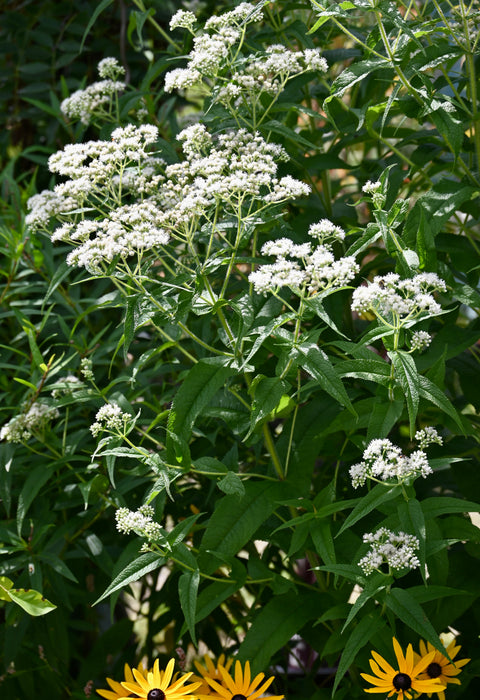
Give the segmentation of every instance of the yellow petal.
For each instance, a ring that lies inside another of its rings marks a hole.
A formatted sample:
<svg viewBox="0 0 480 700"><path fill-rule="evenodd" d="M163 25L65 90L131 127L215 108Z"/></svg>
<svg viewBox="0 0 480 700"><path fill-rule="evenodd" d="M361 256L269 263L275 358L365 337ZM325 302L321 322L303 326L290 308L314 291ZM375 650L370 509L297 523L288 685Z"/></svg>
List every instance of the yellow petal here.
<svg viewBox="0 0 480 700"><path fill-rule="evenodd" d="M376 652L372 650L372 655L384 672L388 673L393 676L398 672L381 656Z"/></svg>
<svg viewBox="0 0 480 700"><path fill-rule="evenodd" d="M402 672L404 667L405 667L406 663L405 657L404 657L402 648L394 636L393 640L393 644L395 653L398 663L400 672Z"/></svg>

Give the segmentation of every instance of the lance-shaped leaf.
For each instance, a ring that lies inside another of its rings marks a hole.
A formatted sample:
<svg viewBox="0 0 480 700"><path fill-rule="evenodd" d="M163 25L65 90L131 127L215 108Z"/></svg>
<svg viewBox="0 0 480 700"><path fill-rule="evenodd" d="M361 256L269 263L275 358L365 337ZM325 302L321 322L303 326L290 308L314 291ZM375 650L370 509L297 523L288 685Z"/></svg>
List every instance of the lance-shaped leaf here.
<svg viewBox="0 0 480 700"><path fill-rule="evenodd" d="M317 380L322 388L331 396L355 415L355 410L352 405L338 373L336 369L331 363L326 354L316 344L304 344L296 347L293 352L297 358L298 364Z"/></svg>
<svg viewBox="0 0 480 700"><path fill-rule="evenodd" d="M166 443L167 451L167 460L170 465L186 459L185 446L189 441L194 423L197 417L208 404L218 390L224 385L227 378L233 374L234 370L214 360L209 359L200 361L190 369L174 398L168 420L168 430Z"/></svg>

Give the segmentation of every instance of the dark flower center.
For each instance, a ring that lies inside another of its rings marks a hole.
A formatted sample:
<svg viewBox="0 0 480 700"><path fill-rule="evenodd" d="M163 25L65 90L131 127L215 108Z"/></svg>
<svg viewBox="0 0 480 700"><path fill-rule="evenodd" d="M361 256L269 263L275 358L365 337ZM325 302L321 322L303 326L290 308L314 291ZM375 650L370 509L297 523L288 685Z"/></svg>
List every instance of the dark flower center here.
<svg viewBox="0 0 480 700"><path fill-rule="evenodd" d="M407 690L411 688L412 682L410 676L406 674L402 673L398 673L393 679L393 684L394 688L398 691L403 691Z"/></svg>
<svg viewBox="0 0 480 700"><path fill-rule="evenodd" d="M147 696L147 700L164 700L165 698L165 694L161 689L155 688L150 690Z"/></svg>
<svg viewBox="0 0 480 700"><path fill-rule="evenodd" d="M442 672L441 666L438 663L434 662L427 667L426 672L430 678L436 678L440 676Z"/></svg>
<svg viewBox="0 0 480 700"><path fill-rule="evenodd" d="M245 698L247 697L242 694L236 694L230 699L233 700L248 700Z"/></svg>

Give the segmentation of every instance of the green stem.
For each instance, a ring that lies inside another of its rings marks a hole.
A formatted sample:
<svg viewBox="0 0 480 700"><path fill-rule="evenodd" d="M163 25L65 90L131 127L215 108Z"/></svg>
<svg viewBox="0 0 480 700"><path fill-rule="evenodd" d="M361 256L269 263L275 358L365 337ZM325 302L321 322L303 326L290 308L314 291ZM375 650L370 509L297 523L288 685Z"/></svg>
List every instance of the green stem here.
<svg viewBox="0 0 480 700"><path fill-rule="evenodd" d="M180 45L175 42L170 36L156 21L151 15L148 15L148 20L155 28L158 32L176 51L180 51L181 49ZM143 12L147 12L143 0L133 0L134 4Z"/></svg>
<svg viewBox="0 0 480 700"><path fill-rule="evenodd" d="M265 443L272 460L272 462L280 480L284 480L285 476L284 475L282 466L276 450L275 446L268 424L264 422L263 428L263 432Z"/></svg>

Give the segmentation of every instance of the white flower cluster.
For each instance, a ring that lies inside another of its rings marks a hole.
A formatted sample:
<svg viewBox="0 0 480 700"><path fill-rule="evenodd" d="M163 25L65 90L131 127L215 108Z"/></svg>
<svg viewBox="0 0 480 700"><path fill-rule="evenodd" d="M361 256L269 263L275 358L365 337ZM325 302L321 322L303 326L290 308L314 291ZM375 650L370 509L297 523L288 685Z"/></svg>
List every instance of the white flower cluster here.
<svg viewBox="0 0 480 700"><path fill-rule="evenodd" d="M158 542L164 538L162 527L158 523L153 520L154 510L150 505L143 505L136 511L132 511L125 507L118 508L115 514L117 530L121 533L128 534L133 531L138 535L145 538L150 542Z"/></svg>
<svg viewBox="0 0 480 700"><path fill-rule="evenodd" d="M120 76L125 74L125 69L121 66L116 58L112 57L108 57L101 60L98 65L97 68L100 78L115 80L119 78Z"/></svg>
<svg viewBox="0 0 480 700"><path fill-rule="evenodd" d="M211 16L205 24L205 32L194 37L192 52L188 55L189 60L186 67L172 70L165 77L165 89L167 93L175 89L185 89L199 82L202 76L215 76L223 63L234 58L234 46L242 37L242 24L256 22L262 17L262 10L256 10L254 5L245 1L232 10L219 16ZM191 12L178 11L171 19L171 28L182 26L192 31L195 16Z"/></svg>
<svg viewBox="0 0 480 700"><path fill-rule="evenodd" d="M88 381L93 381L94 379L93 368L92 370L93 365L92 360L86 357L81 359L80 366L80 370L83 377Z"/></svg>
<svg viewBox="0 0 480 700"><path fill-rule="evenodd" d="M272 290L287 286L295 290L305 286L311 295L325 289L345 286L359 271L359 267L353 256L345 257L336 260L332 251L332 244L328 241L342 240L344 236L343 230L325 219L310 226L308 233L312 238L317 239L318 243L312 250L312 243L296 244L289 239L284 238L266 242L260 251L264 255L276 255L276 263L262 265L249 275L249 280L253 285L256 292L264 294ZM290 261L287 256L295 259Z"/></svg>
<svg viewBox="0 0 480 700"><path fill-rule="evenodd" d="M442 443L441 438L432 426L417 432L415 438L419 443L420 449L413 452L408 456L403 455L401 449L386 438L372 440L363 453L363 461L352 466L349 471L353 487L357 488L364 485L366 480L370 479L381 482L389 482L393 479L400 483L413 480L421 476L424 478L433 472L423 449L433 442Z"/></svg>
<svg viewBox="0 0 480 700"><path fill-rule="evenodd" d="M361 315L371 311L380 318L392 316L402 322L420 317L434 316L441 312L441 307L432 294L437 291L446 291L446 283L434 273L426 272L417 275L412 278L403 279L396 273L389 273L383 276L376 276L373 281L356 289L353 294L351 309Z"/></svg>
<svg viewBox="0 0 480 700"><path fill-rule="evenodd" d="M63 196L48 190L44 190L40 193L36 194L29 198L27 205L29 212L25 219L27 226L34 230L48 226L50 219L60 213L67 214L74 211L78 208L78 197Z"/></svg>
<svg viewBox="0 0 480 700"><path fill-rule="evenodd" d="M132 417L129 413L123 412L118 404L112 402L106 404L100 408L96 415L96 420L90 427L91 434L95 437L104 430L107 430L118 433L124 431L127 423Z"/></svg>
<svg viewBox="0 0 480 700"><path fill-rule="evenodd" d="M37 401L31 405L27 411L16 416L12 419L0 429L0 440L6 440L7 442L20 443L26 441L35 434L43 433L51 421L59 417L59 413L57 409L44 403Z"/></svg>
<svg viewBox="0 0 480 700"><path fill-rule="evenodd" d="M111 105L115 94L123 91L126 86L124 82L118 79L125 71L123 67L119 65L117 59L109 57L102 60L98 65L98 71L103 80L94 83L82 90L76 91L68 98L62 101L60 108L63 114L72 119L79 119L83 124L88 125L95 114L101 114L105 113L105 106Z"/></svg>
<svg viewBox="0 0 480 700"><path fill-rule="evenodd" d="M378 193L381 189L381 182L379 181L372 181L368 180L362 187L362 191L367 194L371 194L372 195Z"/></svg>
<svg viewBox="0 0 480 700"><path fill-rule="evenodd" d="M187 66L170 71L165 78L165 89L168 93L175 89L186 89L196 84L204 77L211 78L217 75L221 67L227 63L241 65L239 69L234 68L228 82L214 93L215 99L228 107L232 106L236 109L241 105L248 107L259 104L261 94L266 93L275 96L281 92L289 78L311 70L325 72L328 68L326 61L317 49L293 52L282 45L272 45L263 53L239 58L240 47L234 46L244 40L244 24L255 22L262 18L262 10L245 1L232 10L221 15L210 17L205 24L204 33L195 35L192 52L189 53ZM170 28L183 27L192 32L196 19L193 13L180 10L171 18Z"/></svg>
<svg viewBox="0 0 480 700"><path fill-rule="evenodd" d="M277 204L298 196L306 196L310 190L308 186L290 176L277 178L277 161L289 159L283 148L243 129L220 134L214 139L202 124L195 124L183 130L177 137L185 156L182 161L167 166L162 158L150 151L158 136L157 128L148 124L138 127L131 125L113 130L111 141L91 141L84 144L71 144L49 158L50 171L71 178L55 187L54 193L47 191L29 199L30 212L26 221L31 228L47 228L50 218L55 217L60 224L53 233L52 240L67 242L76 246L66 260L71 265L84 266L93 273L101 272L114 260L126 268L130 256L142 257L146 251L167 245L171 237L187 239L203 216L207 216L217 206L229 213L237 214L240 207L251 216L268 204Z"/></svg>
<svg viewBox="0 0 480 700"><path fill-rule="evenodd" d="M110 263L117 255L124 260L133 255L141 255L146 250L168 243L169 234L158 224L162 213L152 196L162 184L165 177L158 172L164 165L164 160L150 156L149 149L158 137L158 129L150 125L135 126L130 125L114 130L110 141L92 141L82 144L70 144L49 158L50 171L72 178L56 186L54 192L46 191L32 197L27 204L30 210L25 222L33 229L46 228L52 216L65 222L54 231L51 240L69 242L77 247L67 257L67 262L72 265L84 266L95 272L100 270L103 263ZM85 214L104 212L110 199L111 211L103 218L85 218ZM118 206L124 196L141 200L128 205Z"/></svg>
<svg viewBox="0 0 480 700"><path fill-rule="evenodd" d="M89 141L85 143L69 144L62 150L50 156L48 163L51 172L66 176L79 181L83 185L83 178L87 178L86 184L90 183L107 182L114 175L125 168L127 164L140 163L155 164L155 159L149 158L150 146L158 140L158 128L149 124L138 126L130 124L124 127L118 127L112 133L109 141Z"/></svg>
<svg viewBox="0 0 480 700"><path fill-rule="evenodd" d="M60 398L63 396L70 395L76 390L84 387L84 383L80 379L74 375L69 375L65 377L60 379L56 383L58 384L57 388L53 389L51 393L52 397L56 399Z"/></svg>
<svg viewBox="0 0 480 700"><path fill-rule="evenodd" d="M410 346L412 351L422 351L428 347L431 343L432 337L428 332L424 331L414 331L410 342Z"/></svg>
<svg viewBox="0 0 480 700"><path fill-rule="evenodd" d="M214 141L201 123L186 128L176 137L182 144L185 161L165 167L166 180L159 192L158 197L165 210L165 227L175 230L190 224L193 216L200 216L213 205L221 204L227 209L232 208L236 211L240 201L257 199L263 207L266 202L282 202L310 191L308 186L292 178L277 178L277 160L289 160L285 150L279 145L267 142L257 133L252 134L244 129L220 134Z"/></svg>
<svg viewBox="0 0 480 700"><path fill-rule="evenodd" d="M426 426L426 427L417 431L415 435L415 439L419 444L420 449L424 449L431 444L435 443L441 445L443 444L443 439L438 433L436 429L432 426Z"/></svg>
<svg viewBox="0 0 480 700"><path fill-rule="evenodd" d="M194 13L190 11L186 11L180 9L171 17L169 25L171 31L177 28L184 28L192 32L194 26L196 22L196 17Z"/></svg>
<svg viewBox="0 0 480 700"><path fill-rule="evenodd" d="M383 564L387 564L390 569L400 570L406 568L415 569L421 564L415 552L419 547L419 541L415 536L407 534L403 532L396 533L383 527L373 533L367 533L363 535L363 542L371 544L371 548L367 554L359 561L359 565L367 576L374 571L379 570Z"/></svg>
<svg viewBox="0 0 480 700"><path fill-rule="evenodd" d="M246 59L242 69L233 72L227 84L219 89L215 96L216 100L228 107L232 104L236 108L243 106L247 107L253 104L258 104L262 93L266 93L272 96L280 94L290 78L312 70L323 72L328 71L328 65L318 49L308 49L294 52L281 45L272 45L267 48L264 54Z"/></svg>

